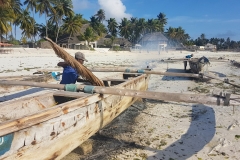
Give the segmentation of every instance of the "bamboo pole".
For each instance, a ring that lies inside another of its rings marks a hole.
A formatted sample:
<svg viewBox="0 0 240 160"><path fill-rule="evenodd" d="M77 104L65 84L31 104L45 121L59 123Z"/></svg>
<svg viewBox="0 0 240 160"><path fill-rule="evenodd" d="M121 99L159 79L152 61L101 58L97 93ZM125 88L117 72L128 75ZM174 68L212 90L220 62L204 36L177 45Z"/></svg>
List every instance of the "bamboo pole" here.
<svg viewBox="0 0 240 160"><path fill-rule="evenodd" d="M142 69L144 70L131 69L115 68L91 68L90 70L93 72L117 72L134 73L140 73L151 74L160 75L171 76L184 77L201 78L203 78L198 75L200 74L187 73L183 73L169 72L165 72L153 71L149 71Z"/></svg>
<svg viewBox="0 0 240 160"><path fill-rule="evenodd" d="M169 76L184 77L201 78L209 79L206 77L204 77L198 74L188 73L184 73L168 72L151 71L149 71L142 69L143 70L139 69L140 70L134 69L117 68L89 68L90 71L95 72L117 72L134 73L142 73L149 74L162 75ZM63 73L58 74L60 75Z"/></svg>
<svg viewBox="0 0 240 160"><path fill-rule="evenodd" d="M85 92L86 88L90 88L90 92L92 93L107 94L125 96L144 98L156 100L160 100L177 102L196 103L206 104L217 105L222 105L226 104L225 99L226 98L217 97L219 98L204 95L194 94L171 93L163 92L143 91L127 89L122 89L111 87L94 86L82 85L77 85L77 89L78 91L87 93L89 92ZM7 85L18 85L29 86L47 88L65 90L65 85L61 84L55 84L39 83L35 82L19 81L0 81L0 84ZM231 101L231 105L239 105L239 103L234 101ZM79 93L74 93L77 94Z"/></svg>
<svg viewBox="0 0 240 160"><path fill-rule="evenodd" d="M190 58L192 59L188 58L181 58L177 59L167 59L163 60L165 59L159 60L159 62L171 62L186 61L191 61L199 59L200 58ZM208 58L210 62L227 62L230 60L226 59L213 59L209 58L211 59Z"/></svg>

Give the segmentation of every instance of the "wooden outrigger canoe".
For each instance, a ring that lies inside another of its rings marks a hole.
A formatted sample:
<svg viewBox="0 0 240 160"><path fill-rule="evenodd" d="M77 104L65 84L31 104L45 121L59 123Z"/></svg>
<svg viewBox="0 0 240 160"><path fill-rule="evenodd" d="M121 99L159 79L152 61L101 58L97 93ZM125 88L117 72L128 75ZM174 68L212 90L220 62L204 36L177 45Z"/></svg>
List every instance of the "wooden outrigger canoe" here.
<svg viewBox="0 0 240 160"><path fill-rule="evenodd" d="M37 96L19 99L14 101L0 103L0 159L33 159L37 160L50 159L60 159L62 158L110 122L138 99L138 98L124 96L100 94L93 94L79 93L77 97L76 94L71 94L72 92L52 90L48 90ZM128 79L106 80L104 84L111 84L115 86L109 86L124 89L132 89L144 91L148 88L149 75L143 74L136 77Z"/></svg>

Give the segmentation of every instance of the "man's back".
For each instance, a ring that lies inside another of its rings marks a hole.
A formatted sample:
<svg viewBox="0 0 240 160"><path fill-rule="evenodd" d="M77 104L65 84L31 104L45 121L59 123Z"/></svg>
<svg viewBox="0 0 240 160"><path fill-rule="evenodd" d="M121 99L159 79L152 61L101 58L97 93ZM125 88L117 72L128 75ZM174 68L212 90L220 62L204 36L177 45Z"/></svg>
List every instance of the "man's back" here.
<svg viewBox="0 0 240 160"><path fill-rule="evenodd" d="M62 67L64 68L62 76L62 80L61 80L60 84L75 84L78 77L78 74L76 70L70 66L64 66L66 67Z"/></svg>

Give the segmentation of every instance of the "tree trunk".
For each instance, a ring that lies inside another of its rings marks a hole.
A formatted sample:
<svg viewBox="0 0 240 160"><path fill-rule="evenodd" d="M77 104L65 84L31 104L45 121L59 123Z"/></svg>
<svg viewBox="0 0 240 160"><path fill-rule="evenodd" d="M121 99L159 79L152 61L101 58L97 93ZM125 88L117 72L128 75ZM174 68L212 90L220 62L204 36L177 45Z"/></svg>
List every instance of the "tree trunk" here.
<svg viewBox="0 0 240 160"><path fill-rule="evenodd" d="M10 22L11 28L11 41L13 41L13 32L12 27L12 25L13 27L12 22Z"/></svg>
<svg viewBox="0 0 240 160"><path fill-rule="evenodd" d="M59 25L58 24L57 22L57 29L58 27L57 31L56 40L55 38L55 43L57 43L58 36L60 29Z"/></svg>
<svg viewBox="0 0 240 160"><path fill-rule="evenodd" d="M68 45L67 43L68 47L66 48L69 48L69 41L71 37L72 33L70 33L70 35L68 39Z"/></svg>
<svg viewBox="0 0 240 160"><path fill-rule="evenodd" d="M48 37L47 30L48 30L47 21L47 14L45 12L45 16L46 26L46 37Z"/></svg>
<svg viewBox="0 0 240 160"><path fill-rule="evenodd" d="M16 38L16 26L18 25L15 25L15 40Z"/></svg>
<svg viewBox="0 0 240 160"><path fill-rule="evenodd" d="M35 33L34 32L35 32L34 28L35 30L34 26L35 28L35 22L33 8L32 10L33 18L34 22L33 27L33 35L32 39L33 43L33 48L35 48L35 44L36 40L35 37ZM34 40L34 41L33 42L33 40Z"/></svg>

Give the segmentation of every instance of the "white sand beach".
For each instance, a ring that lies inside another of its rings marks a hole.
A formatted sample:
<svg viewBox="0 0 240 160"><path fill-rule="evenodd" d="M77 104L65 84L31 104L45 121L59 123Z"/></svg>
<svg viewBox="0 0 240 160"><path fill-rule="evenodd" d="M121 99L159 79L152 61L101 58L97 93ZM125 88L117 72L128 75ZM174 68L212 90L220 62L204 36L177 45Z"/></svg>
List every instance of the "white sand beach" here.
<svg viewBox="0 0 240 160"><path fill-rule="evenodd" d="M73 152L66 156L65 160L69 159L73 160L82 159L120 159L131 159L140 160L144 159L153 160L161 159L172 160L217 160L224 159L235 160L240 159L240 117L240 106L224 106L197 104L169 102L150 100L143 100L134 104L109 125L100 131L97 135L92 137L93 144L93 150L91 154L83 156ZM187 51L164 51L159 54L156 52L120 52L109 51L102 49L96 49L96 51L82 51L88 60L85 64L88 67L121 67L126 68L131 67L139 69L144 68L148 66L155 71L183 72L183 61L167 63L159 61L162 59L173 58L182 58L186 55L192 53ZM0 78L5 76L30 75L39 70L52 70L61 71L62 69L57 67L57 63L63 60L56 56L52 49L42 49L18 48L7 54L0 54ZM224 84L216 80L211 80L207 82L202 82L189 78L171 77L156 75L152 75L150 81L148 91L155 91L181 93L206 94L210 95L214 89L221 89L236 94L240 94L240 89L234 88L228 84ZM208 68L211 74L223 79L227 77L230 81L240 85L240 69L231 65L229 60L225 62L212 62ZM199 51L194 53L194 57L200 57L205 56L209 58L214 58L225 57L225 59L240 61L240 54L236 52L221 52ZM5 101L24 96L18 93L31 88L17 88L9 90L0 85L0 101ZM96 72L95 75L100 78L112 76L120 73L102 73ZM72 56L77 50L67 50ZM51 83L60 83L53 80Z"/></svg>

